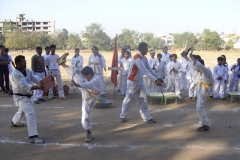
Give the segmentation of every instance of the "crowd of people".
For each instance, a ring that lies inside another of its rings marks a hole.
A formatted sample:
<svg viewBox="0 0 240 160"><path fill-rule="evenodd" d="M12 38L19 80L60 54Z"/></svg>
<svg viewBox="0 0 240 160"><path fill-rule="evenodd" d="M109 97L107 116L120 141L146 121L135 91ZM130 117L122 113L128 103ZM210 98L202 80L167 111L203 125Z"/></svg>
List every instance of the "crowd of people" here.
<svg viewBox="0 0 240 160"><path fill-rule="evenodd" d="M138 53L132 56L130 49L122 48L121 54L118 58L119 66L123 68L119 73L118 89L117 92L121 92L123 98L122 109L119 120L123 123L128 121L127 116L129 115L132 102L135 98L137 102L142 119L148 123L157 123L150 115L148 107L147 98L150 92L174 92L182 100L181 91L188 88L189 99L197 98L196 107L201 127L197 128L198 131L205 131L209 130L209 120L204 111L204 105L208 95L212 98L219 98L224 99L226 95L226 91L229 73L232 72L229 85L229 91L237 92L240 75L240 59L237 59L237 63L229 67L226 61L226 57L223 55L217 58L218 63L214 68L213 72L204 66L204 62L199 55L194 55L191 49L189 56L182 54L179 62L177 55L168 53L168 47L164 47L162 53L158 53L155 59L155 50L151 50L149 59L145 58L148 52L148 44L142 41L138 47ZM98 101L101 96L106 96L106 87L103 72L106 68L106 62L104 56L100 54L96 46L92 46L92 53L89 57L87 66L83 67L83 58L80 54L80 50L76 47L74 56L71 59L71 66L66 65L66 58L69 54L67 53L61 56L56 53L56 46L52 45L45 47L45 52L42 56L42 47L36 47L36 54L31 57L31 70L26 68L26 60L24 56L20 55L16 56L14 62L8 53L8 49L4 46L0 44L0 85L3 94L13 94L14 103L19 109L12 119L11 124L14 127L24 127L20 120L24 113L27 119L28 128L29 142L34 143L43 143L44 141L38 137L35 112L32 103L37 104L46 101L43 97L44 86L39 81L50 74L56 80L58 88L59 99L67 100L63 89L60 68L61 65L66 71L73 68L73 75L70 75L74 86L79 88L82 94L82 127L86 130L87 134L85 141L89 142L93 140L93 136L91 130L91 111L93 107ZM48 101L54 98L52 87L48 92ZM144 85L144 75L148 76L148 82L147 86Z"/></svg>

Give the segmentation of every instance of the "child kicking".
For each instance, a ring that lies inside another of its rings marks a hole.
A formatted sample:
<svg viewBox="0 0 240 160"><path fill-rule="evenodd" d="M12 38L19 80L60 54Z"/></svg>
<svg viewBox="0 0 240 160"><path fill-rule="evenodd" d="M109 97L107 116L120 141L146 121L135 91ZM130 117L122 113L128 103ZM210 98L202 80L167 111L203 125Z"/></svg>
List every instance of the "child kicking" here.
<svg viewBox="0 0 240 160"><path fill-rule="evenodd" d="M93 140L93 136L91 130L92 126L91 117L91 113L92 109L96 104L100 98L101 92L104 88L101 78L99 75L95 75L92 68L88 66L85 66L81 72L81 73L84 79L80 79L82 78L76 74L74 76L72 80L72 82L75 87L79 87L82 93L82 116L81 121L83 128L87 131L87 135L85 139L85 142L89 142ZM64 54L58 61L58 62L67 72L69 74L68 69L69 71L69 66L65 64L67 55L69 54Z"/></svg>
<svg viewBox="0 0 240 160"><path fill-rule="evenodd" d="M206 114L204 109L204 105L207 100L207 93L208 95L207 87L212 86L214 79L212 73L210 69L205 67L204 65L204 61L202 59L198 60L195 59L192 54L193 50L192 52L191 50L190 57L192 60L192 61L185 55L184 57L187 61L193 76L193 84L195 85L197 94L197 98L196 107L199 119L199 122L201 126L195 130L200 131L208 131L209 129L209 120Z"/></svg>
<svg viewBox="0 0 240 160"><path fill-rule="evenodd" d="M86 67L83 68L82 73L83 76L85 80L82 80L82 83L76 83L75 80L72 80L73 85L77 87L80 87L82 92L82 118L81 122L83 127L87 132L87 136L86 137L85 142L89 142L93 140L93 136L91 130L92 126L91 117L91 113L92 109L96 104L100 97L100 94L103 88L104 88L101 79L101 77L97 75L94 75L93 71L91 67L86 66Z"/></svg>

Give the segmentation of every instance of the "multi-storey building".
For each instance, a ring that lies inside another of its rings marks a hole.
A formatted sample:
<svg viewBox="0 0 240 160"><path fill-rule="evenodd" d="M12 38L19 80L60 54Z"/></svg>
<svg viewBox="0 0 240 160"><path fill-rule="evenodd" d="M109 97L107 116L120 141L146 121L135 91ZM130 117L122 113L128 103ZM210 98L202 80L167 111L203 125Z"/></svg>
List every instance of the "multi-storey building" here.
<svg viewBox="0 0 240 160"><path fill-rule="evenodd" d="M15 18L17 19L14 21L10 19L0 20L0 34L4 33L3 32L3 28L5 24L8 24L14 26L12 27L17 27L21 28L22 31L35 32L45 32L49 34L54 34L55 32L55 21L53 20L39 20L25 19L24 14L19 14L19 16ZM11 31L10 29L9 31Z"/></svg>

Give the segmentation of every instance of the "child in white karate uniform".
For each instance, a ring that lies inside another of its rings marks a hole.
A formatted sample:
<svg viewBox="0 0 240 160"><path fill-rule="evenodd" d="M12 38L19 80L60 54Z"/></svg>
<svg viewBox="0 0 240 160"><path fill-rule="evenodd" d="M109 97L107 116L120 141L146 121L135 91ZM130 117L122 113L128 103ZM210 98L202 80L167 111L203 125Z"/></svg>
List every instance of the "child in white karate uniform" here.
<svg viewBox="0 0 240 160"><path fill-rule="evenodd" d="M156 67L155 68L158 76L164 81L166 76L167 76L167 68L165 63L163 62L165 61L161 61L162 57L162 54L160 53L158 54L157 55L158 63ZM157 92L164 92L164 90L163 86L157 86Z"/></svg>
<svg viewBox="0 0 240 160"><path fill-rule="evenodd" d="M224 91L227 80L227 75L228 77L225 66L223 66L223 59L222 57L218 57L217 59L218 61L218 65L215 66L213 71L214 79L215 77L213 92L213 97L216 98L220 98L225 99Z"/></svg>
<svg viewBox="0 0 240 160"><path fill-rule="evenodd" d="M155 65L156 66L158 62L158 61L155 57L154 59L155 55L155 50L151 50L150 52L150 56L152 56L148 59L149 65L153 70L155 73L156 71ZM149 77L148 79L148 90L149 92L156 91L156 87L157 88L154 82L155 81L152 81Z"/></svg>
<svg viewBox="0 0 240 160"><path fill-rule="evenodd" d="M172 54L172 62L169 63L169 85L167 89L168 93L169 92L171 91L171 87L174 86L175 88L175 93L178 97L179 99L183 99L182 98L180 95L180 78L179 74L181 73L182 69L182 65L177 60L177 56L176 54Z"/></svg>
<svg viewBox="0 0 240 160"><path fill-rule="evenodd" d="M238 88L240 76L240 58L238 58L237 61L237 63L233 65L230 69L232 73L231 77L230 77L229 92L238 92Z"/></svg>
<svg viewBox="0 0 240 160"><path fill-rule="evenodd" d="M208 131L209 129L209 120L205 112L204 107L206 100L207 102L207 97L208 93L207 91L207 87L212 85L214 81L214 79L211 70L208 68L204 67L204 62L202 59L198 60L195 59L192 55L193 50L192 52L191 50L190 57L192 60L192 61L186 56L183 57L188 61L188 64L191 69L193 75L193 83L196 87L197 97L196 107L199 119L199 122L201 126L195 130L200 131Z"/></svg>
<svg viewBox="0 0 240 160"><path fill-rule="evenodd" d="M125 97L127 88L127 78L128 76L131 63L131 58L129 58L129 57L131 53L131 51L130 50L126 50L124 54L124 58L122 60L121 58L121 63L124 69L121 72L120 78L121 80L121 87L122 97Z"/></svg>

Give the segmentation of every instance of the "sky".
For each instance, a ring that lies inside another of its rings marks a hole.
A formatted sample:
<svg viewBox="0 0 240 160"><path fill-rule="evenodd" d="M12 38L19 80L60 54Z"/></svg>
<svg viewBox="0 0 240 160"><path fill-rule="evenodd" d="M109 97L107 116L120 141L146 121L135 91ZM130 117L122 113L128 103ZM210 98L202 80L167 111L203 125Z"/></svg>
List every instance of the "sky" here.
<svg viewBox="0 0 240 160"><path fill-rule="evenodd" d="M0 20L9 19L15 20L18 14L25 14L25 19L42 20L55 20L55 30L66 28L71 33L81 33L81 31L85 31L85 26L88 26L94 22L101 24L107 34L112 38L117 34L120 34L123 28L134 30L142 33L147 32L151 32L155 34L179 33L186 32L201 33L206 28L219 32L229 33L233 33L235 29L240 29L240 0L158 0L63 0L0 0Z"/></svg>

